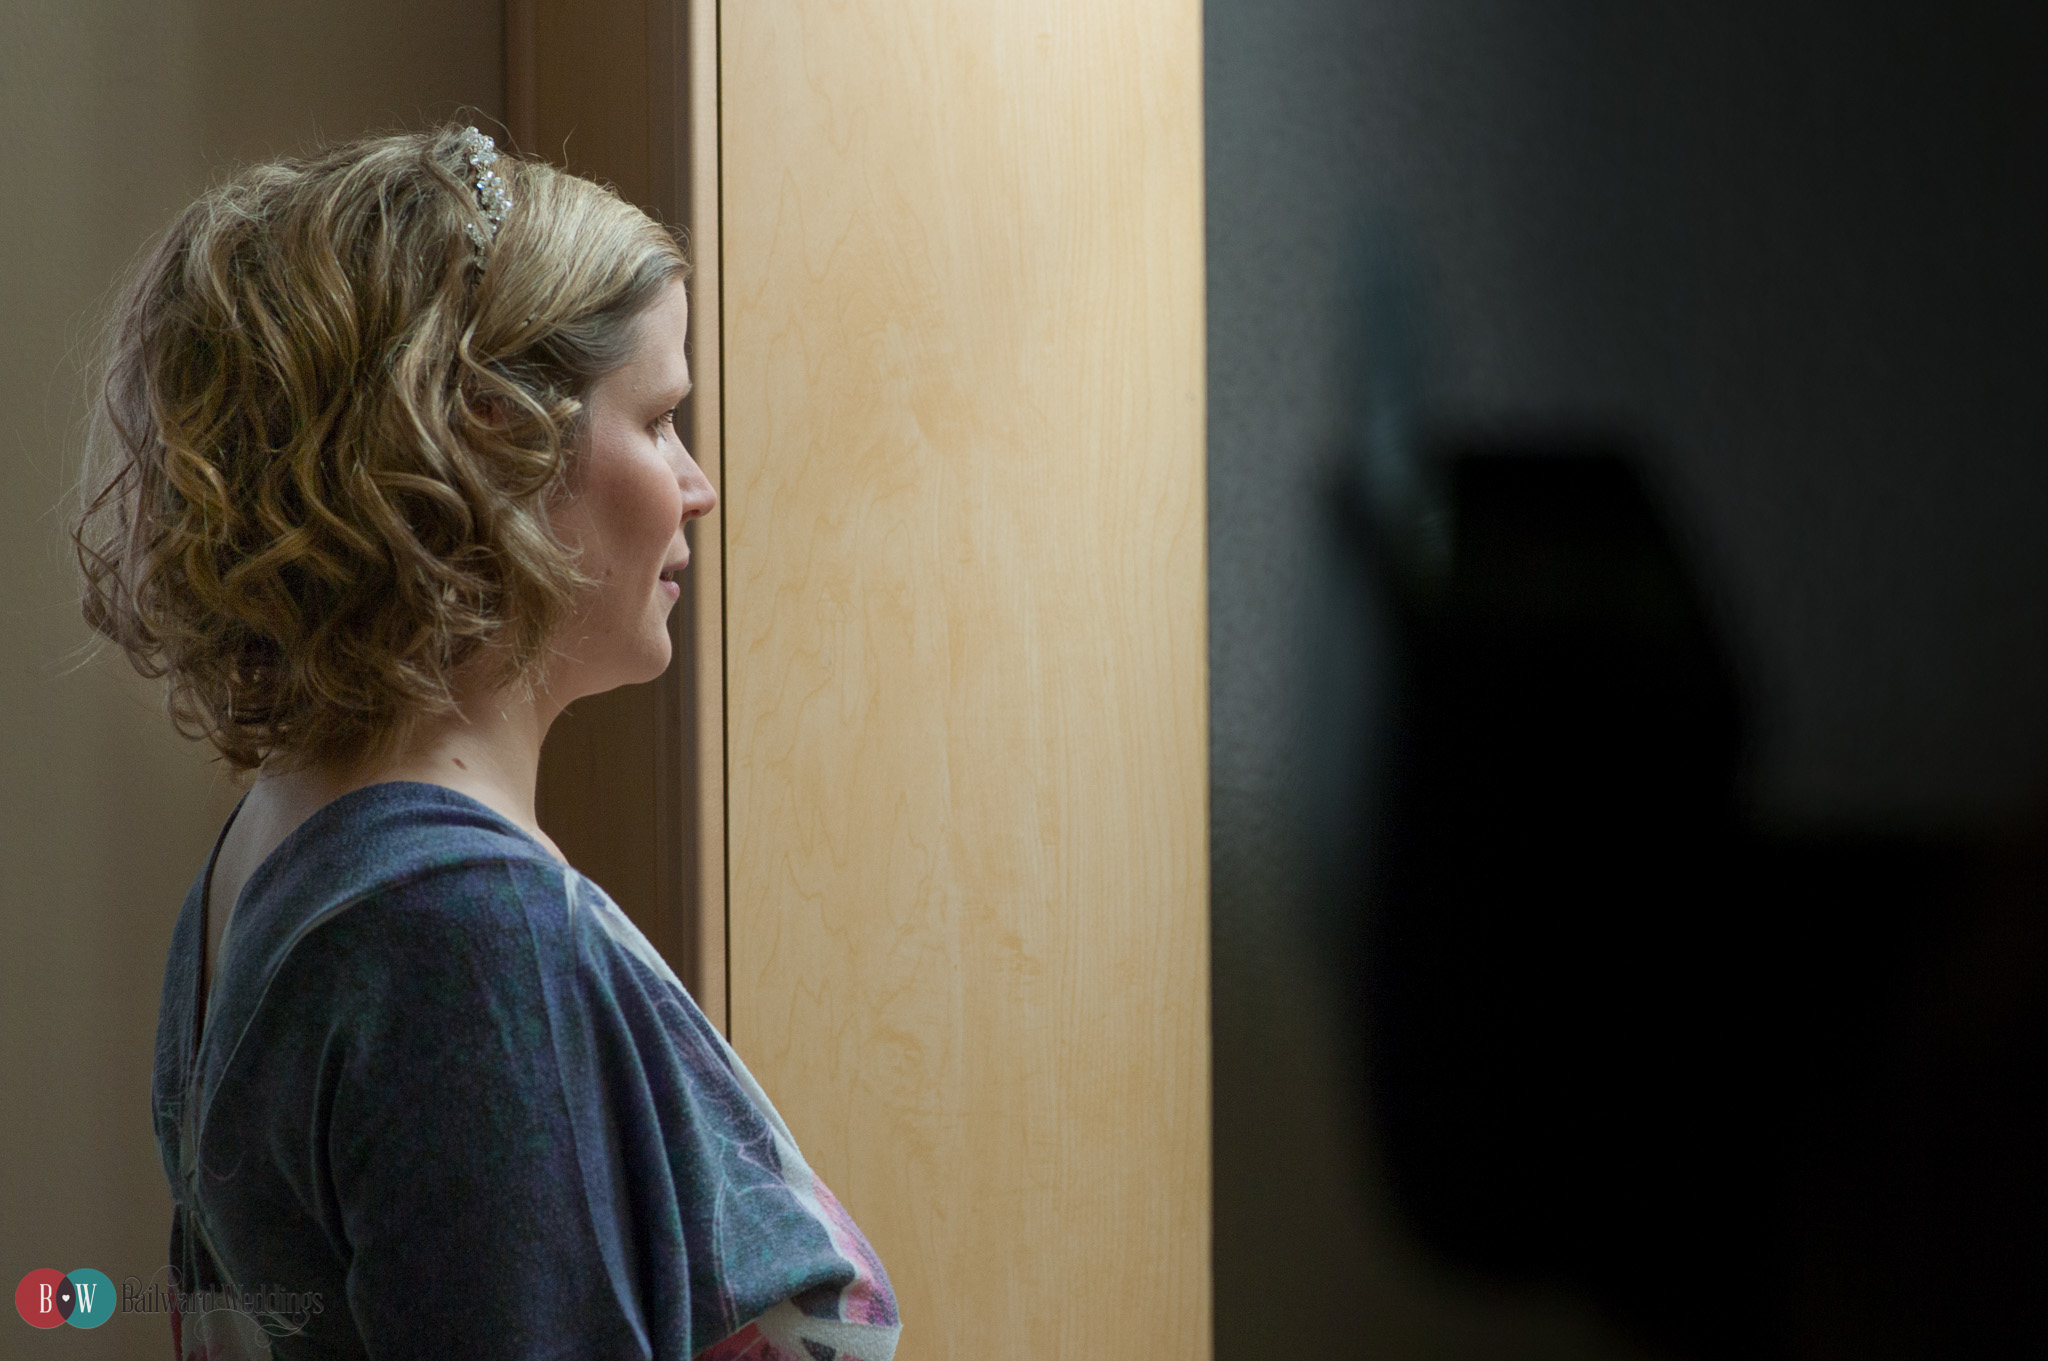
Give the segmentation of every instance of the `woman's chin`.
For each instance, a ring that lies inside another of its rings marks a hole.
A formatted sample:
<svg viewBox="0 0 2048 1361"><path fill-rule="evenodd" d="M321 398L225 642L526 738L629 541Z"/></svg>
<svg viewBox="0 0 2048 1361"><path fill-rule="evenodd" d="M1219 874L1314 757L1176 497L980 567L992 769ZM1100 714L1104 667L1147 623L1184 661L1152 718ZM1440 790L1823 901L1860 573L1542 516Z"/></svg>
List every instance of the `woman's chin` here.
<svg viewBox="0 0 2048 1361"><path fill-rule="evenodd" d="M653 681L664 673L672 660L673 648L665 629L658 635L646 638L624 655L615 654L601 660L592 659L579 666L557 672L550 687L563 703L624 687Z"/></svg>
<svg viewBox="0 0 2048 1361"><path fill-rule="evenodd" d="M665 623L652 641L642 662L646 672L635 684L657 679L667 670L673 659L674 647Z"/></svg>

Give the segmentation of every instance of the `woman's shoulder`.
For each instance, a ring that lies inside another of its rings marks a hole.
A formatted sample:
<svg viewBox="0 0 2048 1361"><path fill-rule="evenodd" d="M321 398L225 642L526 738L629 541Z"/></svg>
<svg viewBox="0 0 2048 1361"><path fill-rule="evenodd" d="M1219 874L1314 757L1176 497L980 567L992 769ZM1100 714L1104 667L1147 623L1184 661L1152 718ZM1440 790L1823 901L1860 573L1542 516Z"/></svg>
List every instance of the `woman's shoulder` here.
<svg viewBox="0 0 2048 1361"><path fill-rule="evenodd" d="M484 804L451 789L429 784L388 782L353 791L322 807L295 830L250 878L236 904L213 1001L227 1030L258 1005L290 963L299 986L309 984L308 972L343 973L365 983L387 975L395 987L446 968L454 958L471 961L532 943L536 932L559 930L574 914L576 876L533 838Z"/></svg>
<svg viewBox="0 0 2048 1361"><path fill-rule="evenodd" d="M306 819L252 875L237 904L233 933L252 943L261 942L259 953L290 944L336 914L367 905L406 899L416 911L468 913L480 904L458 889L469 887L490 895L513 883L559 894L568 872L540 843L490 807L456 790L428 783L394 782L370 785L337 798Z"/></svg>
<svg viewBox="0 0 2048 1361"><path fill-rule="evenodd" d="M468 795L441 785L413 782L390 782L370 785L338 797L305 820L251 878L246 891L251 900L327 905L363 898L419 878L452 873L483 865L527 865L559 872L561 865L540 843L501 814Z"/></svg>

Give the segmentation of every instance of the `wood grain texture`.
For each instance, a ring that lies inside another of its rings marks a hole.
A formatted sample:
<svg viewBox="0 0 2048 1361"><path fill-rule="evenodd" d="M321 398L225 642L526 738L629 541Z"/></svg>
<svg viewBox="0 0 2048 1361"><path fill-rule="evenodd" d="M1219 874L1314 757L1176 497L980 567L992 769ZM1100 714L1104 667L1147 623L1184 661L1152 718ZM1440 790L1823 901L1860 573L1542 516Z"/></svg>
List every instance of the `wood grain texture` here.
<svg viewBox="0 0 2048 1361"><path fill-rule="evenodd" d="M748 1L721 7L731 1034L822 1174L875 1242L902 1299L904 1358L1206 1358L1210 1345L1203 283L1200 12L1196 0Z"/></svg>

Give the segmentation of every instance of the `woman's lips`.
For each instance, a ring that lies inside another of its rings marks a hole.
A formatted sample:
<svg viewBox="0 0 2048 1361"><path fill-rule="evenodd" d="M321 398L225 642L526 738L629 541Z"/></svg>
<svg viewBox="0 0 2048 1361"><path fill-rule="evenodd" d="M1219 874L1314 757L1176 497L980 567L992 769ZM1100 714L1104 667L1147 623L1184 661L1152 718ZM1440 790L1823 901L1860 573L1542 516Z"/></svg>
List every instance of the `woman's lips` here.
<svg viewBox="0 0 2048 1361"><path fill-rule="evenodd" d="M688 565L688 556L686 555L681 559L664 567L660 574L660 582L664 590L672 600L680 598L681 588L676 578Z"/></svg>

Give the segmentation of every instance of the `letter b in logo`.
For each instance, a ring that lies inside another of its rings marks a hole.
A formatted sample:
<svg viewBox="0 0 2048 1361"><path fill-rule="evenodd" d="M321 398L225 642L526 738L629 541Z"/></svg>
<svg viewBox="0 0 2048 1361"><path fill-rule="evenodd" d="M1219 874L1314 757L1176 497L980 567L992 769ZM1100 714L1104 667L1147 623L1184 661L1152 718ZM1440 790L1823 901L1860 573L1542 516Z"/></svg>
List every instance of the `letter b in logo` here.
<svg viewBox="0 0 2048 1361"><path fill-rule="evenodd" d="M88 1268L77 1269L67 1275L48 1268L31 1271L21 1280L16 1292L17 1309L26 1322L38 1328L52 1328L67 1321L74 1327L93 1328L104 1322L115 1311L114 1290L111 1280L101 1272Z"/></svg>
<svg viewBox="0 0 2048 1361"><path fill-rule="evenodd" d="M55 1270L45 1268L31 1271L21 1280L16 1292L17 1309L26 1321L37 1328L53 1328L64 1322L69 1310L69 1286L64 1276ZM60 1308L60 1295L65 1298Z"/></svg>

